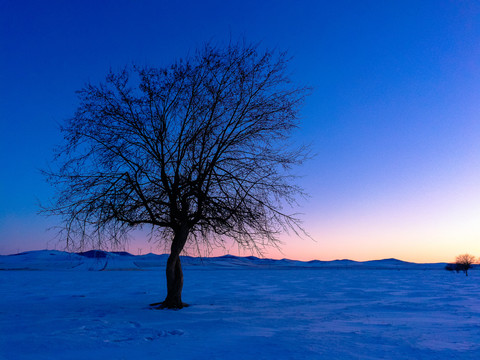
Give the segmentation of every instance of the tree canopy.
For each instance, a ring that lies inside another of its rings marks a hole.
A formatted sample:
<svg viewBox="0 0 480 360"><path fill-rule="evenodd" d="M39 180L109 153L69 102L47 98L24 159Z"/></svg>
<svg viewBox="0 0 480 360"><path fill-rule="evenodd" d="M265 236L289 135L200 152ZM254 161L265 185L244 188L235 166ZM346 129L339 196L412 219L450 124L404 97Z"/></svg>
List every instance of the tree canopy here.
<svg viewBox="0 0 480 360"><path fill-rule="evenodd" d="M289 138L298 124L298 112L309 89L292 84L287 72L288 59L286 54L268 50L260 51L259 46L241 43L218 48L209 43L190 57L163 68L135 66L108 74L105 81L98 85L88 84L78 92L80 103L75 114L62 128L65 142L57 149L54 169L44 172L58 191L53 204L45 209L47 213L62 216L65 239L69 245L100 247L123 242L131 230L148 226L154 238L171 244L171 253L167 270L168 292L181 292L180 276L183 284L179 255L186 245L201 249L221 245L226 238L232 239L242 247L260 250L266 245L276 244L281 231L302 231L298 218L284 210L295 203L303 193L293 180L292 167L306 160L306 148L290 144ZM168 302L168 307L182 307L180 298Z"/></svg>

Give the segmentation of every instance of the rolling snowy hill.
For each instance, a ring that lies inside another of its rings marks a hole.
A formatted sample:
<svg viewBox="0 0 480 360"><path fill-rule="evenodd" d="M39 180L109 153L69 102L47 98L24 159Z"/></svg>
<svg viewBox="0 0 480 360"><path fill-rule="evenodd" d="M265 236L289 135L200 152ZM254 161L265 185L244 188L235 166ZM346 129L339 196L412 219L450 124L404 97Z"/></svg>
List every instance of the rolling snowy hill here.
<svg viewBox="0 0 480 360"><path fill-rule="evenodd" d="M125 252L108 252L95 250L79 253L71 253L54 250L42 250L40 251L31 251L13 255L0 256L0 270L51 270L55 269L62 270L145 270L165 267L168 255L149 254L136 256ZM244 257L239 257L231 255L203 258L186 256L182 256L182 263L184 267L235 268L270 268L274 269L295 268L324 269L359 269L384 270L388 269L407 270L441 270L445 268L446 263L422 264L412 263L394 259L389 259L360 262L349 260L320 261L316 260L306 262L286 259L279 260L262 258L252 256Z"/></svg>

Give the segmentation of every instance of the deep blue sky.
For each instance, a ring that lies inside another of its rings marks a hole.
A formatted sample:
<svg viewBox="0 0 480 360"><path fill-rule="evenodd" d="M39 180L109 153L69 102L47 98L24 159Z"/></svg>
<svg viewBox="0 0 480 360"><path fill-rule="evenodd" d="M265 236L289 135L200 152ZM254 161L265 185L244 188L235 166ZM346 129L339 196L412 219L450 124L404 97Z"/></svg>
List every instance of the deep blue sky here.
<svg viewBox="0 0 480 360"><path fill-rule="evenodd" d="M37 199L45 203L53 193L39 173L39 169L48 165L53 147L62 140L57 126L74 113L77 91L87 82L100 82L110 68L117 69L130 63L167 65L210 40L220 43L241 38L286 50L294 57L291 68L295 80L315 88L304 107L302 127L298 135L299 141L313 144L317 157L299 171L304 176L301 182L312 196L300 211L305 212L305 226L317 242L285 237L284 255L274 252L269 255L277 257L328 259L346 257L362 260L370 258L393 257L417 261L449 261L458 253L469 252L480 256L480 3L473 1L180 1L42 1L3 1L0 6L0 254L51 247L54 233L44 231L56 221L37 216Z"/></svg>

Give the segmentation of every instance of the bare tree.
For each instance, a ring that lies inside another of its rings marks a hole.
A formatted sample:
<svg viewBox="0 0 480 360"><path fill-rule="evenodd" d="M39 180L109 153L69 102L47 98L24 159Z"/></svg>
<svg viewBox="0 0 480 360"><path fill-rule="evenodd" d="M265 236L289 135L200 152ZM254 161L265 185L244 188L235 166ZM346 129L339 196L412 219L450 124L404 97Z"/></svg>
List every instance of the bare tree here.
<svg viewBox="0 0 480 360"><path fill-rule="evenodd" d="M460 271L464 271L466 276L468 276L468 271L472 266L475 262L475 257L469 254L464 254L456 257L456 261L455 263L457 272Z"/></svg>
<svg viewBox="0 0 480 360"><path fill-rule="evenodd" d="M167 294L165 301L151 305L169 308L182 308L183 273L179 256L186 245L201 248L220 246L228 239L232 239L245 249L261 250L265 246L278 244L278 234L283 231L303 232L298 217L283 209L296 205L296 199L304 193L293 181L292 166L300 164L307 158L305 148L288 146L291 133L298 125L298 110L309 89L293 85L287 73L288 59L285 54L269 50L261 51L257 45L234 44L221 48L208 44L191 57L177 62L168 68L136 67L108 75L105 82L98 85L89 84L79 91L80 104L74 116L62 128L65 142L57 151L53 170L46 171L47 179L57 188L57 195L53 203L44 210L47 214L60 215L63 220L62 233L70 247L90 245L98 248L126 241L131 230L148 226L153 238L170 244L170 255L166 266Z"/></svg>

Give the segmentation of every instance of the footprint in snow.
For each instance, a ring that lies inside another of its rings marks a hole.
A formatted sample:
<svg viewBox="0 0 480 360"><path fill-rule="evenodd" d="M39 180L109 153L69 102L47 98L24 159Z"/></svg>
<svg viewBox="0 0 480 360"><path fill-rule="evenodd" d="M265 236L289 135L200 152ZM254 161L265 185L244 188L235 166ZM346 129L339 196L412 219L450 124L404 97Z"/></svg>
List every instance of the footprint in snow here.
<svg viewBox="0 0 480 360"><path fill-rule="evenodd" d="M146 336L144 339L147 341L152 341L156 339L161 337L174 336L180 336L184 334L184 331L180 329L173 329L175 330L170 330L168 331L164 330L160 331L154 336Z"/></svg>
<svg viewBox="0 0 480 360"><path fill-rule="evenodd" d="M140 328L141 326L141 324L135 321L129 321L129 323L130 323L132 327L136 328Z"/></svg>

